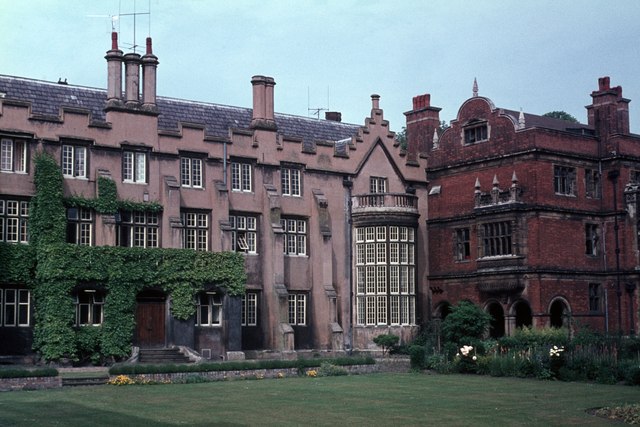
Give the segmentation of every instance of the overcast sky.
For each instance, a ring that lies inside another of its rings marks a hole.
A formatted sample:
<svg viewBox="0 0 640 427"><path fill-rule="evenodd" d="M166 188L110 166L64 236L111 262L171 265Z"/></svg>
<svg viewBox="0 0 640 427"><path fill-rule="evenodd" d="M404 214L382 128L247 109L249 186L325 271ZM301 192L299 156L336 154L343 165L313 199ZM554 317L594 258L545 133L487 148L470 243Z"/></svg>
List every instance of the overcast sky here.
<svg viewBox="0 0 640 427"><path fill-rule="evenodd" d="M276 112L307 116L309 107L341 111L345 122L362 124L371 107L370 95L376 93L392 130L400 130L406 121L403 113L411 109L413 96L430 92L433 106L442 107L441 120L454 120L461 103L472 95L473 78L477 78L480 95L490 98L496 106L536 114L562 109L583 122L599 77L610 76L612 85L622 85L624 97L631 99L631 130L640 134L640 0L553 0L461 0L261 0L0 0L0 73L52 81L66 78L70 84L106 88L107 67L104 55L109 48L113 14L123 50L134 41L133 17L116 15L135 12L152 13L137 16L135 42L142 45L149 34L153 39L154 53L159 57L158 95L251 108L251 75L274 76Z"/></svg>

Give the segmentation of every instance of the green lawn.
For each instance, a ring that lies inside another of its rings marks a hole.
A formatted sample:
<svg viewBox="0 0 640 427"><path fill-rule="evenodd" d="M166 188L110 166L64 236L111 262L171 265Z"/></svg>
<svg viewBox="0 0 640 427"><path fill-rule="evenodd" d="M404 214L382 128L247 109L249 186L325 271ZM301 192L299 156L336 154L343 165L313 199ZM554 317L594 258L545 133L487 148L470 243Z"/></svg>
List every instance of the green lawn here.
<svg viewBox="0 0 640 427"><path fill-rule="evenodd" d="M192 384L78 387L44 391L0 392L0 426L24 425L97 426L186 425L190 426L235 425L336 425L397 426L420 425L456 426L561 425L610 425L608 421L590 415L585 411L590 408L640 402L640 387L572 383L466 375L374 374L356 376L246 380Z"/></svg>

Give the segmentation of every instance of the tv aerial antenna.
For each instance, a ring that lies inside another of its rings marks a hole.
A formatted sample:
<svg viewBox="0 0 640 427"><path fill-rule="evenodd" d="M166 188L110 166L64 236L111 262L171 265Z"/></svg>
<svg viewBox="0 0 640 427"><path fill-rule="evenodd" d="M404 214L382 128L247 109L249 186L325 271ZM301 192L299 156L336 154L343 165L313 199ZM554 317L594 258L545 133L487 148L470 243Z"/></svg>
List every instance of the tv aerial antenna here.
<svg viewBox="0 0 640 427"><path fill-rule="evenodd" d="M308 86L308 116L314 116L318 119L320 119L320 115L322 111L329 111L329 88L327 88L327 106L326 108L320 107L310 107L310 89Z"/></svg>
<svg viewBox="0 0 640 427"><path fill-rule="evenodd" d="M133 0L133 12L122 13L122 0L119 0L118 15L87 15L87 17L96 18L109 18L111 21L111 32L117 32L120 36L123 19L121 18L133 18L128 22L132 22L132 42L122 42L123 45L135 53L137 48L142 47L136 41L138 21L138 17L147 16L148 20L148 34L151 34L151 0L148 0L148 7L146 11L138 11L137 6L137 1Z"/></svg>

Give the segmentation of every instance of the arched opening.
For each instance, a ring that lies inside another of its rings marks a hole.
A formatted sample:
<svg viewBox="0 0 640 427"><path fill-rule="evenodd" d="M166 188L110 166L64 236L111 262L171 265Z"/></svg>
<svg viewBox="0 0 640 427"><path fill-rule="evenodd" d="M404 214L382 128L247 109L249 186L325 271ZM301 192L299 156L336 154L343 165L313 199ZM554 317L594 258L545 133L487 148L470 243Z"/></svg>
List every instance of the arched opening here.
<svg viewBox="0 0 640 427"><path fill-rule="evenodd" d="M550 325L552 328L556 328L569 327L568 323L569 309L563 300L557 298L551 305L549 309Z"/></svg>
<svg viewBox="0 0 640 427"><path fill-rule="evenodd" d="M501 305L497 302L491 302L487 307L486 311L491 317L491 321L489 333L491 338L499 338L505 335L505 322L504 311Z"/></svg>
<svg viewBox="0 0 640 427"><path fill-rule="evenodd" d="M515 316L516 328L528 327L532 327L532 312L530 307L528 303L524 301L519 301L521 302L516 303L514 307Z"/></svg>
<svg viewBox="0 0 640 427"><path fill-rule="evenodd" d="M447 316L451 313L451 307L450 303L446 302L441 302L436 308L434 312L435 316L434 315L434 319L438 319L442 321L444 321Z"/></svg>

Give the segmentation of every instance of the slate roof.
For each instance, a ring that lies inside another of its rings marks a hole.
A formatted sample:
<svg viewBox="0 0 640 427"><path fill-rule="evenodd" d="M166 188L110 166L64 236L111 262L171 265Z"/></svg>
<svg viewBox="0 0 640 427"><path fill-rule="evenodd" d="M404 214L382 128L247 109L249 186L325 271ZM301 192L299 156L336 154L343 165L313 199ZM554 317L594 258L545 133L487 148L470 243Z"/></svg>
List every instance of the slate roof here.
<svg viewBox="0 0 640 427"><path fill-rule="evenodd" d="M32 114L59 118L62 107L89 110L92 122L105 122L106 90L44 81L4 75L0 75L0 98L24 101L31 103ZM204 126L206 136L228 137L230 128L248 128L251 120L252 112L251 108L246 108L163 97L157 97L157 106L160 113L158 123L159 130L178 131L179 121ZM278 132L288 137L300 138L307 149L312 150L315 142L338 141L355 135L358 131L358 125L276 113L275 120L278 127Z"/></svg>
<svg viewBox="0 0 640 427"><path fill-rule="evenodd" d="M578 133L589 135L594 133L593 128L587 125L549 117L526 113L524 113L525 124L525 128L530 128L534 127L548 129ZM515 123L518 123L520 112L514 110L502 109L503 113L511 116Z"/></svg>

